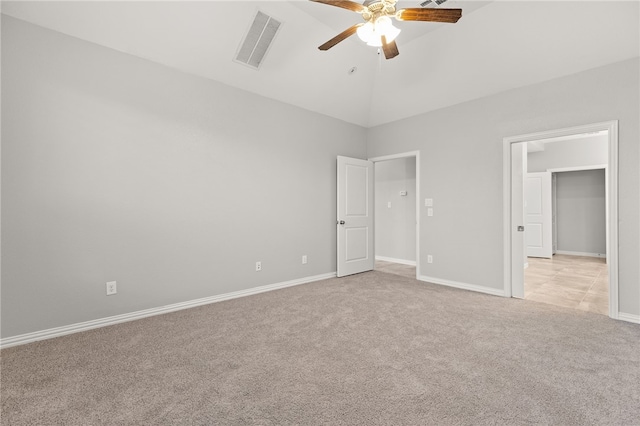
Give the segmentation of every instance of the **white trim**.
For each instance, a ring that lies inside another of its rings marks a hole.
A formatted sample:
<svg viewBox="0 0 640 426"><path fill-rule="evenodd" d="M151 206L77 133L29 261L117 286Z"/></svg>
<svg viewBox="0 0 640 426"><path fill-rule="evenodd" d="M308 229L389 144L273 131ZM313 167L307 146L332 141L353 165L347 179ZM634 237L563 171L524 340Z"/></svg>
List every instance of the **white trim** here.
<svg viewBox="0 0 640 426"><path fill-rule="evenodd" d="M406 265L412 266L416 266L416 261L407 260L380 256L376 255L374 259L389 262Z"/></svg>
<svg viewBox="0 0 640 426"><path fill-rule="evenodd" d="M414 157L418 157L420 153L420 151L412 151L408 152L376 157L368 158L368 160L374 162L385 161L403 158Z"/></svg>
<svg viewBox="0 0 640 426"><path fill-rule="evenodd" d="M619 218L618 213L618 120L605 123L609 135L608 140L609 149L608 154L608 166L605 176L607 180L606 188L607 194L606 200L607 206L607 244L606 248L608 264L609 280L609 316L615 319L619 319L619 312L618 251L619 245L618 238L619 236L618 225Z"/></svg>
<svg viewBox="0 0 640 426"><path fill-rule="evenodd" d="M0 348L15 346L89 330L158 315L209 304L257 294L261 293L337 277L335 272L297 279L284 282L261 286L243 290L163 306L79 323L44 330L0 339Z"/></svg>
<svg viewBox="0 0 640 426"><path fill-rule="evenodd" d="M577 256L591 257L600 258L606 258L606 254L596 253L579 252L571 251L558 250L557 249L556 254L562 255Z"/></svg>
<svg viewBox="0 0 640 426"><path fill-rule="evenodd" d="M459 282L448 280L425 276L418 276L417 280L429 283L451 287L466 290L498 296L505 296L503 289L499 289L472 284Z"/></svg>
<svg viewBox="0 0 640 426"><path fill-rule="evenodd" d="M628 322L638 324L640 324L640 315L637 315L620 312L617 319Z"/></svg>
<svg viewBox="0 0 640 426"><path fill-rule="evenodd" d="M524 265L524 269L527 269L529 267L529 263L527 262L525 262Z"/></svg>
<svg viewBox="0 0 640 426"><path fill-rule="evenodd" d="M421 197L420 184L421 179L420 174L421 163L420 160L420 151L411 151L407 152L383 156L368 158L368 160L374 162L385 161L403 158L415 157L416 165L416 260L416 279L419 279L420 273L420 261L419 263L420 255L420 211L421 205L420 201ZM374 239L375 241L375 234Z"/></svg>
<svg viewBox="0 0 640 426"><path fill-rule="evenodd" d="M572 167L552 168L548 168L547 171L552 173L561 172L581 171L594 170L604 169L606 170L608 166L606 164L604 165L589 165Z"/></svg>
<svg viewBox="0 0 640 426"><path fill-rule="evenodd" d="M511 144L583 133L608 131L608 162L605 175L607 180L607 194L606 198L607 220L607 240L606 249L609 268L609 316L614 319L619 319L618 280L618 120L591 124L568 128L507 137L503 139L503 234L504 292L507 297L512 295L511 282L511 233L512 229L511 220Z"/></svg>
<svg viewBox="0 0 640 426"><path fill-rule="evenodd" d="M511 144L515 143L506 137L503 141L503 221L503 289L505 297L512 297L512 291L511 262L512 258L511 241L511 151Z"/></svg>

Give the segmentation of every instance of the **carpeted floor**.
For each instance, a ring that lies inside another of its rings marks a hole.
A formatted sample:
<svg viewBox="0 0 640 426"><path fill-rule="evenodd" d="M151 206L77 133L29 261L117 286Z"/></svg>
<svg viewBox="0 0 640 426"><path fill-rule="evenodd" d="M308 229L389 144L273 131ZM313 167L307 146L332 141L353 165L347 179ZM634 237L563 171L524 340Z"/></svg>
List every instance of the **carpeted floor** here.
<svg viewBox="0 0 640 426"><path fill-rule="evenodd" d="M494 424L629 425L640 424L640 326L612 320L604 316L524 300L506 299L418 282L414 279L375 271L341 279L332 279L219 303L7 349L1 350L1 421L3 425L199 425L378 424L409 425Z"/></svg>
<svg viewBox="0 0 640 426"><path fill-rule="evenodd" d="M374 270L391 274L404 276L406 277L416 279L416 267L408 265L384 261L380 260L376 260Z"/></svg>

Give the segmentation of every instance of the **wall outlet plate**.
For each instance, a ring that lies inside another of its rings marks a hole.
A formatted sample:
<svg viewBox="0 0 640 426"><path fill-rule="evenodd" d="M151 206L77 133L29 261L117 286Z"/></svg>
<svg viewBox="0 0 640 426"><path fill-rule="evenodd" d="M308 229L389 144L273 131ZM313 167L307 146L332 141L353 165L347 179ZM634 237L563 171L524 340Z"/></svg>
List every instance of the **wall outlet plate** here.
<svg viewBox="0 0 640 426"><path fill-rule="evenodd" d="M261 271L262 269L261 262L259 261L257 262L256 263L256 271Z"/></svg>
<svg viewBox="0 0 640 426"><path fill-rule="evenodd" d="M117 293L117 283L116 281L106 282L106 295L113 295Z"/></svg>
<svg viewBox="0 0 640 426"><path fill-rule="evenodd" d="M302 264L307 264L307 255L303 255L302 258Z"/></svg>

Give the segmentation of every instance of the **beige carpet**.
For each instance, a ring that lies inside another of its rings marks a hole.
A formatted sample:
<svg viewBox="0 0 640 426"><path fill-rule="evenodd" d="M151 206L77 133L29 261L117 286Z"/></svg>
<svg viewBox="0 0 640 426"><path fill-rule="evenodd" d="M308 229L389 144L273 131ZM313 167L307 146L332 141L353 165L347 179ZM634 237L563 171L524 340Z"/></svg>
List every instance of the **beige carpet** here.
<svg viewBox="0 0 640 426"><path fill-rule="evenodd" d="M1 350L1 425L176 425L403 424L410 425L491 424L640 425L640 326L608 319L601 315L526 301L501 298L417 282L412 279L380 272L372 272L341 279L333 279L177 312L8 349Z"/></svg>
<svg viewBox="0 0 640 426"><path fill-rule="evenodd" d="M416 279L416 267L408 265L389 262L380 260L376 260L374 268L376 271L383 272L391 274L404 276L408 278Z"/></svg>

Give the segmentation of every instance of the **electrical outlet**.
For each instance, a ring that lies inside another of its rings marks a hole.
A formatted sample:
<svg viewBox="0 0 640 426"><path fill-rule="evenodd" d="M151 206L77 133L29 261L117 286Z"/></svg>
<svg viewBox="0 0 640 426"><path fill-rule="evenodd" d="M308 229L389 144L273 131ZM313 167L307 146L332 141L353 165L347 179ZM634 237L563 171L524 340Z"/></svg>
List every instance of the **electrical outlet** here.
<svg viewBox="0 0 640 426"><path fill-rule="evenodd" d="M262 269L261 262L259 261L257 262L256 263L256 271L261 271Z"/></svg>
<svg viewBox="0 0 640 426"><path fill-rule="evenodd" d="M391 208L391 204L390 200L387 204L387 207L390 208Z"/></svg>
<svg viewBox="0 0 640 426"><path fill-rule="evenodd" d="M113 295L117 293L117 285L116 281L106 282L106 295Z"/></svg>
<svg viewBox="0 0 640 426"><path fill-rule="evenodd" d="M427 261L429 264L433 263L433 257L432 255L428 255L427 257Z"/></svg>
<svg viewBox="0 0 640 426"><path fill-rule="evenodd" d="M302 258L302 264L307 264L307 255L303 255Z"/></svg>

